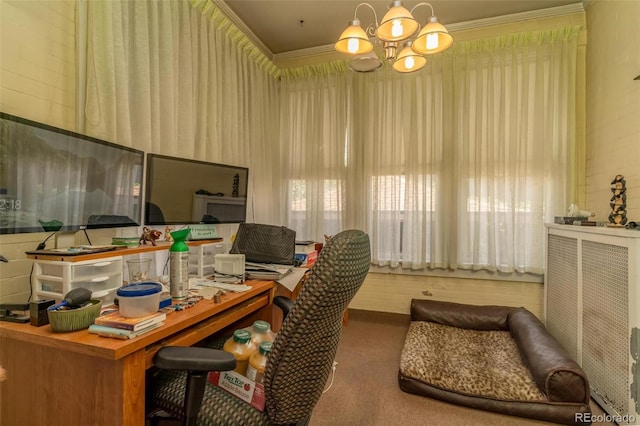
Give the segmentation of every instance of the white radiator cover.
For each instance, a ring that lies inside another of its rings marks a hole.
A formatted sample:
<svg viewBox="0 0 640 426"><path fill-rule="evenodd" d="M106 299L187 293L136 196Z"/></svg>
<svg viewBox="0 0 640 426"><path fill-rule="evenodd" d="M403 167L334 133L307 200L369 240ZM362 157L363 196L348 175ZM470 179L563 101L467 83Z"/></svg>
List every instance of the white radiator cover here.
<svg viewBox="0 0 640 426"><path fill-rule="evenodd" d="M545 288L545 319L547 328L582 367L589 379L592 397L611 415L616 417L620 423L640 421L639 376L636 371L638 358L638 331L640 327L638 315L638 289L640 285L638 271L640 256L640 231L602 227L585 227L549 224L547 228Z"/></svg>

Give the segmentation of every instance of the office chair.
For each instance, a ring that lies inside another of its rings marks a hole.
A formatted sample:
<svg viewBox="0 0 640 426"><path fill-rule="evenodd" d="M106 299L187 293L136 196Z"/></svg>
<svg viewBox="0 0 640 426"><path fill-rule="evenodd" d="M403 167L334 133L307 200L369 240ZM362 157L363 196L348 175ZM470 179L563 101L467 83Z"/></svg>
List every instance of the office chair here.
<svg viewBox="0 0 640 426"><path fill-rule="evenodd" d="M222 351L205 348L167 347L160 350L154 358L154 365L162 369L152 380L147 400L148 406L157 407L178 418L182 418L185 425L221 425L308 424L313 410L321 395L331 371L341 332L343 313L366 277L370 263L370 246L368 234L358 230L347 230L337 234L325 245L298 297L295 302L281 296L276 297L274 303L283 309L285 317L281 328L276 337L266 368L264 382L266 404L264 413L207 381L207 372L231 370L236 366L232 355Z"/></svg>

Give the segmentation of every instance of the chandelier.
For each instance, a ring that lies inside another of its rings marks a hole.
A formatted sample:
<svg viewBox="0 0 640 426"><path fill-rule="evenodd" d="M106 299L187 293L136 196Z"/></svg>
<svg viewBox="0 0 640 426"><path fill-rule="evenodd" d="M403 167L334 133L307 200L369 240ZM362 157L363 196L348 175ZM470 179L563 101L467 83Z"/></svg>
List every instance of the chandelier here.
<svg viewBox="0 0 640 426"><path fill-rule="evenodd" d="M368 3L361 3L356 6L353 19L344 31L335 45L337 51L351 56L356 59L377 60L377 56L373 53L374 43L381 42L386 60L392 62L394 70L403 73L413 72L423 68L427 61L424 56L442 52L449 48L453 42L453 38L435 16L432 5L426 2L417 3L410 11L403 7L401 1L392 1L380 24L375 9ZM374 13L374 22L363 29L357 16L358 9L362 6L368 6ZM431 10L431 14L425 26L420 29L420 25L413 15L414 10L421 6L428 6ZM381 66L379 60L375 67L357 69L352 66L356 71L371 71Z"/></svg>

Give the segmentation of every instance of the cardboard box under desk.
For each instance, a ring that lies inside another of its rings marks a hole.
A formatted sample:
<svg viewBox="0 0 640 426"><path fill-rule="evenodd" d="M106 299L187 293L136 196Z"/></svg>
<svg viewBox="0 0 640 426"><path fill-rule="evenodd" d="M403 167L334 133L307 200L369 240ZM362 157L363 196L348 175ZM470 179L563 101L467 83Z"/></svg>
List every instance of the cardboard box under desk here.
<svg viewBox="0 0 640 426"><path fill-rule="evenodd" d="M213 384L221 388L242 400L248 403L260 411L263 411L265 406L265 395L263 385L255 382L240 374L234 371L226 371L218 372L214 371L209 373L209 381Z"/></svg>

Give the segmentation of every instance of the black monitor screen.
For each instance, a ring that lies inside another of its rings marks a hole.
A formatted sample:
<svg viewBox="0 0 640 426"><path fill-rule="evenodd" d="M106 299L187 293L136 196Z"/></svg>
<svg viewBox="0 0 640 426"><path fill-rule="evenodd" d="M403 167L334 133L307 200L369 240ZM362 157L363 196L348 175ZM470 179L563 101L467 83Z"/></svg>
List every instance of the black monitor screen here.
<svg viewBox="0 0 640 426"><path fill-rule="evenodd" d="M147 176L145 192L146 207L145 225L216 223L240 223L246 220L248 168L153 154L147 154Z"/></svg>
<svg viewBox="0 0 640 426"><path fill-rule="evenodd" d="M52 231L71 231L88 228L140 226L142 213L141 198L144 152L6 114L0 112L0 234Z"/></svg>

